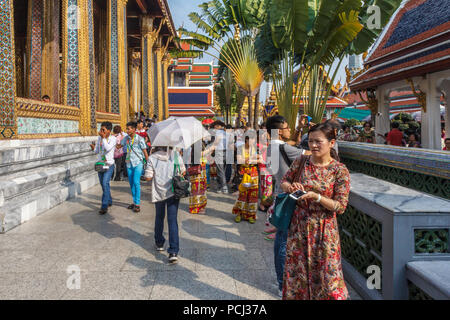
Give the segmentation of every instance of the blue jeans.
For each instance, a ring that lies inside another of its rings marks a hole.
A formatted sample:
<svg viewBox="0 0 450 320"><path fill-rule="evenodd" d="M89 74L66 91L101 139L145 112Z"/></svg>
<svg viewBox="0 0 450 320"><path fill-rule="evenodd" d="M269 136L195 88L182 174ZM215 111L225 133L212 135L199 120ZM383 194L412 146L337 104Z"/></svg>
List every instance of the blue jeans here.
<svg viewBox="0 0 450 320"><path fill-rule="evenodd" d="M288 231L284 231L278 230L275 237L274 246L274 257L275 267L278 284L280 290L282 290L284 269L286 253L286 247L287 241Z"/></svg>
<svg viewBox="0 0 450 320"><path fill-rule="evenodd" d="M207 183L209 186L210 182L210 165L208 164L207 163L205 168L206 170Z"/></svg>
<svg viewBox="0 0 450 320"><path fill-rule="evenodd" d="M229 183L231 179L232 171L232 164L226 164L225 169L225 178L227 183Z"/></svg>
<svg viewBox="0 0 450 320"><path fill-rule="evenodd" d="M169 233L169 246L168 250L167 250L169 254L178 254L179 250L179 237L178 230L177 215L179 203L179 199L175 199L175 197L171 197L171 198L155 203L156 212L155 221L155 242L158 247L162 247L165 243L165 239L163 235L165 213L167 208L167 214Z"/></svg>
<svg viewBox="0 0 450 320"><path fill-rule="evenodd" d="M102 196L102 203L101 208L103 209L107 209L108 205L112 204L112 199L110 189L110 181L113 174L114 173L115 165L113 165L109 167L109 169L105 172L98 172L99 181L101 185L103 193Z"/></svg>
<svg viewBox="0 0 450 320"><path fill-rule="evenodd" d="M143 170L143 163L140 163L140 164L134 167L127 165L127 170L128 178L131 189L133 199L133 203L136 205L140 205L141 191L140 180Z"/></svg>

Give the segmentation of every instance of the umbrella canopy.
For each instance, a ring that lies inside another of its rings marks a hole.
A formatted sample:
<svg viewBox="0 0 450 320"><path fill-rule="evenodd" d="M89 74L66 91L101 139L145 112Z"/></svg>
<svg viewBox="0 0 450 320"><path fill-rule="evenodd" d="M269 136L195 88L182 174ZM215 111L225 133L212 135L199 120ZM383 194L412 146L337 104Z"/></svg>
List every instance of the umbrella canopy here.
<svg viewBox="0 0 450 320"><path fill-rule="evenodd" d="M369 115L362 120L364 122L371 121L371 115ZM390 121L391 120L398 114L390 114L389 117Z"/></svg>
<svg viewBox="0 0 450 320"><path fill-rule="evenodd" d="M193 117L171 117L166 120L153 124L148 131L148 133L150 140L152 146L165 146L176 147L185 149L190 147L193 144L200 140L211 137L207 130L203 127L202 123Z"/></svg>
<svg viewBox="0 0 450 320"><path fill-rule="evenodd" d="M214 120L210 118L206 118L208 119L204 119L202 122L202 124L210 124L214 122Z"/></svg>
<svg viewBox="0 0 450 320"><path fill-rule="evenodd" d="M421 111L416 111L418 112L415 112L411 114L414 120L420 122L421 122L421 115L422 115ZM445 115L445 106L441 105L440 108L440 113L441 117L444 117Z"/></svg>

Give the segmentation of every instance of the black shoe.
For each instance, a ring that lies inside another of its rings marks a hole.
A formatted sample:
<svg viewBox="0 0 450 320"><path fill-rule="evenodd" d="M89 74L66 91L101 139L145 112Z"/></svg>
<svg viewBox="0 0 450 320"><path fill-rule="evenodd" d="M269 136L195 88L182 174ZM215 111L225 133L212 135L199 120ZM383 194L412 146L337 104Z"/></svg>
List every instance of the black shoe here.
<svg viewBox="0 0 450 320"><path fill-rule="evenodd" d="M112 205L112 203L108 204L108 207L111 207Z"/></svg>
<svg viewBox="0 0 450 320"><path fill-rule="evenodd" d="M164 245L156 245L156 251L160 251L158 252L163 251L164 251Z"/></svg>
<svg viewBox="0 0 450 320"><path fill-rule="evenodd" d="M102 208L99 210L99 214L102 215L107 213L108 209L106 208Z"/></svg>
<svg viewBox="0 0 450 320"><path fill-rule="evenodd" d="M135 206L136 205L132 204L128 206L128 209L132 209L131 210L135 208Z"/></svg>
<svg viewBox="0 0 450 320"><path fill-rule="evenodd" d="M169 254L169 262L170 264L174 264L178 262L177 254L173 253Z"/></svg>

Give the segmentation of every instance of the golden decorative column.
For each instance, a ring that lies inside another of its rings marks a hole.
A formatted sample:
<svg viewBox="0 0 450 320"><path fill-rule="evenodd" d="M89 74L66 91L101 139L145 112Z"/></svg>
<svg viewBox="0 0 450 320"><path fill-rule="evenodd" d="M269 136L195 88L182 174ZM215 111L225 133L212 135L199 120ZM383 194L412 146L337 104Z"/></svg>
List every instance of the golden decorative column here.
<svg viewBox="0 0 450 320"><path fill-rule="evenodd" d="M26 73L26 97L32 99L41 100L42 94L42 40L43 18L43 3L39 0L29 0L28 3L27 36L27 41L26 50L27 54Z"/></svg>
<svg viewBox="0 0 450 320"><path fill-rule="evenodd" d="M142 91L141 88L141 72L142 68L141 61L141 52L134 51L129 53L130 58L131 56L130 62L129 73L130 77L129 81L130 85L130 90L129 94L130 98L129 113L129 118L133 120L135 113L139 111L139 107L141 104Z"/></svg>
<svg viewBox="0 0 450 320"><path fill-rule="evenodd" d="M142 44L141 42L142 50L142 103L145 114L150 118L155 114L155 89L154 82L155 78L154 74L154 70L153 47L158 38L163 22L162 20L157 30L153 28L153 18L146 15L141 17Z"/></svg>
<svg viewBox="0 0 450 320"><path fill-rule="evenodd" d="M59 6L59 0L43 1L43 12L42 55L42 94L45 94L49 96L52 103L59 103L59 81L60 77L59 54L59 36L60 32L59 27L59 17L60 13Z"/></svg>
<svg viewBox="0 0 450 320"><path fill-rule="evenodd" d="M0 139L6 139L17 138L17 121L16 123L17 112L15 102L15 56L14 39L13 6L13 0L7 0L5 1L0 1L0 12L2 12L2 19L0 19L0 27L3 33L2 49L4 50L4 57L0 61L0 83L0 90L2 93L0 96Z"/></svg>
<svg viewBox="0 0 450 320"><path fill-rule="evenodd" d="M162 62L164 83L162 84L163 88L164 99L164 107L165 113L164 111L165 118L169 118L169 109L168 92L169 80L167 75L168 73L168 69L170 62L170 56L171 55L167 54L163 57Z"/></svg>
<svg viewBox="0 0 450 320"><path fill-rule="evenodd" d="M163 94L163 86L162 79L163 81L162 72L162 59L163 55L162 53L162 49L160 45L157 45L155 49L156 55L156 64L157 74L156 76L157 80L157 94L156 92L158 107L157 105L158 111L158 121L164 120L164 115Z"/></svg>
<svg viewBox="0 0 450 320"><path fill-rule="evenodd" d="M89 17L88 12L92 12L88 8L88 3L92 5L91 0L78 0L77 4L79 12L78 17L79 17L78 40L79 77L79 106L81 112L79 126L81 135L90 135L95 134L96 129L91 131L91 110L90 87L90 81L91 73L89 55L90 51L89 36Z"/></svg>
<svg viewBox="0 0 450 320"><path fill-rule="evenodd" d="M127 89L127 59L126 55L127 49L127 41L126 18L126 5L128 0L118 0L118 29L119 51L119 98L121 122L121 127L125 128L128 121L128 98L129 100Z"/></svg>

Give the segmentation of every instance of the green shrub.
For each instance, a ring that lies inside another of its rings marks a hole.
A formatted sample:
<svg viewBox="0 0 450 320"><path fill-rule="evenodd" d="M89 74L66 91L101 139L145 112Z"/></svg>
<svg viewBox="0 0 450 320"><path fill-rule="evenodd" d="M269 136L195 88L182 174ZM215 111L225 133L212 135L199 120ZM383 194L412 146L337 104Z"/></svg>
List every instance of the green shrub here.
<svg viewBox="0 0 450 320"><path fill-rule="evenodd" d="M348 127L352 127L356 125L360 125L362 123L359 120L355 119L349 119L345 121L344 125Z"/></svg>

